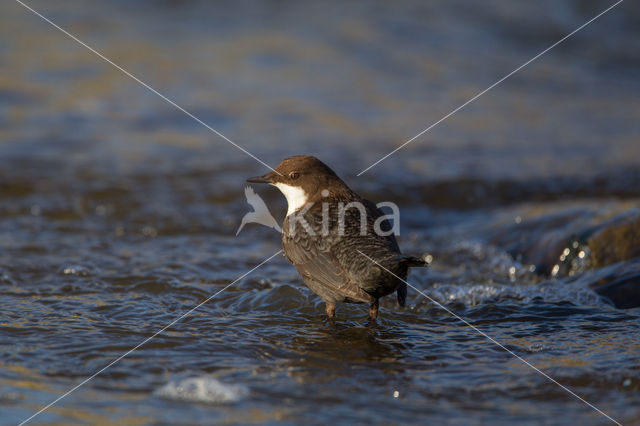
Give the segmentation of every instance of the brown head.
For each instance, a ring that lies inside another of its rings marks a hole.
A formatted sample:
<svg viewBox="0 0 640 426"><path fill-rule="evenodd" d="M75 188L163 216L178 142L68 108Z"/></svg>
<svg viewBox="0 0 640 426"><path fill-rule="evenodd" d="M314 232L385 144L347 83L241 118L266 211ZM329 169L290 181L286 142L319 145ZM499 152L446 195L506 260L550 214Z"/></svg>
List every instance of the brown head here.
<svg viewBox="0 0 640 426"><path fill-rule="evenodd" d="M247 179L247 182L258 183L266 183L276 186L286 196L289 207L287 215L297 210L310 201L316 202L326 197L339 197L352 196L352 192L340 178L325 164L313 156L299 155L284 159L273 171L264 175Z"/></svg>

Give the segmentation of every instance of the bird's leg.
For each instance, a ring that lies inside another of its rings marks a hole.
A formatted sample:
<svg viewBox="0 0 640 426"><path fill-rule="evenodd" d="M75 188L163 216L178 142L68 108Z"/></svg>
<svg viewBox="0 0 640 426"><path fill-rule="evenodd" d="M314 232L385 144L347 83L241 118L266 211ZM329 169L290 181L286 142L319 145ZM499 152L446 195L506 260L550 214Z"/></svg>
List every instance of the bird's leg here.
<svg viewBox="0 0 640 426"><path fill-rule="evenodd" d="M374 320L378 317L379 300L377 299L370 305L369 316L372 320Z"/></svg>
<svg viewBox="0 0 640 426"><path fill-rule="evenodd" d="M328 319L331 320L335 317L335 304L327 302L326 303L326 311Z"/></svg>

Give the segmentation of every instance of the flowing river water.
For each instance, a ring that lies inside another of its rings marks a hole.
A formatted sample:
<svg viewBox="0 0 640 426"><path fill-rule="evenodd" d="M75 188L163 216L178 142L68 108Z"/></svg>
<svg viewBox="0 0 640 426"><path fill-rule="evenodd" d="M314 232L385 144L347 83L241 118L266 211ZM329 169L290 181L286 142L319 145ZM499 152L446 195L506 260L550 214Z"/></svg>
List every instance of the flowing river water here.
<svg viewBox="0 0 640 426"><path fill-rule="evenodd" d="M355 191L374 201L394 201L402 211L399 244L405 253L432 255L430 268L412 270L408 282L619 422L640 424L640 7L627 1L358 178L360 171L609 6L603 1L473 2L321 3L168 1L52 2L33 0L28 4L273 167L290 154L312 154L329 164ZM279 232L252 223L234 235L248 207L244 197L245 178L267 172L266 168L15 2L6 0L0 10L0 423L16 425L281 249ZM323 321L323 306L282 256L275 257L31 420L35 423L138 424L289 423L608 424L608 419L412 289L404 310L384 299L377 323L368 323L365 306L339 306L334 326ZM254 187L280 222L286 211L285 199L275 188Z"/></svg>

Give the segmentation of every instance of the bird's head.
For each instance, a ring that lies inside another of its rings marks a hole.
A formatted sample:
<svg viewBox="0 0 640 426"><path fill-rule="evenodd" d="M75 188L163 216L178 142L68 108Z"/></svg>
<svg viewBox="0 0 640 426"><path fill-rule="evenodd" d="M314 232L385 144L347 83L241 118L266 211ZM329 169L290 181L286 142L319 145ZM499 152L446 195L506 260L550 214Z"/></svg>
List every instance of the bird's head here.
<svg viewBox="0 0 640 426"><path fill-rule="evenodd" d="M289 207L287 214L297 211L310 201L319 201L321 198L350 191L341 179L325 164L313 156L300 155L284 159L274 170L264 175L247 179L247 182L258 183L266 183L276 186L286 197Z"/></svg>

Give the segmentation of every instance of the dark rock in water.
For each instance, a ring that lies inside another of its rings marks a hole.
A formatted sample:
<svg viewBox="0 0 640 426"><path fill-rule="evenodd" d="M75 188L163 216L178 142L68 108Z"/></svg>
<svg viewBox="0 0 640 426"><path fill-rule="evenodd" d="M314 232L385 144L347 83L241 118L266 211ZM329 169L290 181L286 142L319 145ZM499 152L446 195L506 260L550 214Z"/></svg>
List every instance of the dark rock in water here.
<svg viewBox="0 0 640 426"><path fill-rule="evenodd" d="M489 227L486 234L487 240L490 244L505 250L521 263L535 265L537 273L544 276L562 276L581 271L586 268L573 268L573 260L589 247L589 259L580 258L582 263L590 260L591 247L588 243L589 239L605 230L639 218L638 211L625 209L613 216L601 215L601 209L596 206L571 206L554 211L552 207L546 209L538 208L529 211L525 210L520 211L524 218L516 223L512 221L508 224L501 223Z"/></svg>
<svg viewBox="0 0 640 426"><path fill-rule="evenodd" d="M550 276L560 280L581 280L598 294L610 300L617 308L624 309L640 307L640 217L637 209L624 207L614 215L602 215L600 207L589 208L569 208L556 211L522 211L523 216L527 219L509 223L501 222L487 227L486 236L487 242L508 252L513 258L526 265L535 265L535 272L542 276Z"/></svg>
<svg viewBox="0 0 640 426"><path fill-rule="evenodd" d="M620 309L627 309L640 307L640 273L637 273L630 276L622 277L610 283L597 288L595 290L598 294L607 298L612 301L615 306Z"/></svg>
<svg viewBox="0 0 640 426"><path fill-rule="evenodd" d="M627 223L606 228L589 239L588 244L591 250L591 259L593 267L600 267L630 259L640 256L640 218L636 218L633 222Z"/></svg>
<svg viewBox="0 0 640 426"><path fill-rule="evenodd" d="M640 307L640 257L635 259L625 261L590 271L578 279L585 280L588 286L601 296L610 300L614 306L620 309L627 309Z"/></svg>

